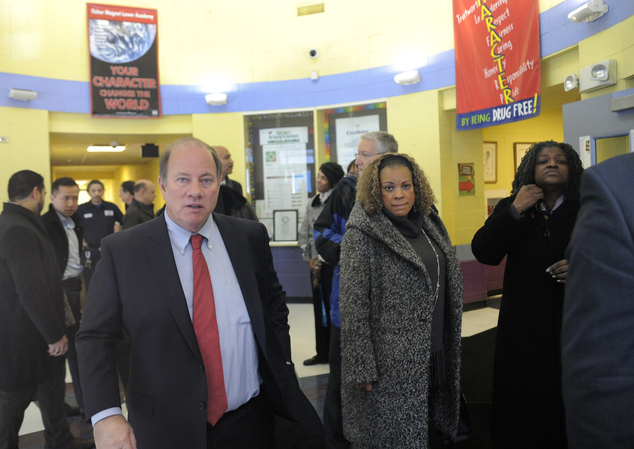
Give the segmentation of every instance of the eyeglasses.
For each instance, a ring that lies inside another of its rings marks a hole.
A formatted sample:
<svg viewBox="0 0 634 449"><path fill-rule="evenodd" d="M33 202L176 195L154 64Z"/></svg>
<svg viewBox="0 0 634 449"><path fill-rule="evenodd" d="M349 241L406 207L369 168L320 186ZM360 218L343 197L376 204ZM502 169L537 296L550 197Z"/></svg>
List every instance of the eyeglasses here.
<svg viewBox="0 0 634 449"><path fill-rule="evenodd" d="M370 153L362 152L358 152L354 154L356 158L361 157L366 159L371 157L376 156L383 154L385 154L385 152L379 153Z"/></svg>

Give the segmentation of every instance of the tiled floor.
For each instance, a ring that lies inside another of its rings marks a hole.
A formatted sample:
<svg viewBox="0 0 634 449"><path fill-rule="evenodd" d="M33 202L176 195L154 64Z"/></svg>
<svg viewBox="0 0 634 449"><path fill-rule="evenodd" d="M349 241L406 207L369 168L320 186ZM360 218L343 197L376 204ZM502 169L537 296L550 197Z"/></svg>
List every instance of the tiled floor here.
<svg viewBox="0 0 634 449"><path fill-rule="evenodd" d="M292 355L302 388L320 414L323 407L323 398L325 394L325 386L327 382L328 365L303 366L303 361L315 355L314 322L312 304L289 304L289 321L292 345ZM490 307L464 312L462 333L463 337L468 337L497 326L498 310ZM32 434L43 430L42 420L38 408L32 403L26 412L20 435ZM70 376L67 369L67 382L71 382ZM40 447L28 445L28 447Z"/></svg>

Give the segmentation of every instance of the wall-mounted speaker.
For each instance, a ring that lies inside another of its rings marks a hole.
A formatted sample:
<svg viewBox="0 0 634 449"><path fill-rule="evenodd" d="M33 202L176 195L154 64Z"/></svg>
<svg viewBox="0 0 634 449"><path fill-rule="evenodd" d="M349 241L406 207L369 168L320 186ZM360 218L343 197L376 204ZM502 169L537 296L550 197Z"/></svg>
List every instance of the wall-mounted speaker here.
<svg viewBox="0 0 634 449"><path fill-rule="evenodd" d="M159 148L157 145L153 144L145 144L141 146L142 150L142 158L158 158L159 156Z"/></svg>

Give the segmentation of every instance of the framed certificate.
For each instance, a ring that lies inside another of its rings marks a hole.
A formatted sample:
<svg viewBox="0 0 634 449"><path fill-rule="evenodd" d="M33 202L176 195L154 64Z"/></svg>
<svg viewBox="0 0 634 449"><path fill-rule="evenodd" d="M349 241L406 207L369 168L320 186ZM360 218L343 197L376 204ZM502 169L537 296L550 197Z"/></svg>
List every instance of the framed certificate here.
<svg viewBox="0 0 634 449"><path fill-rule="evenodd" d="M298 211L294 209L292 210L273 210L273 241L298 241Z"/></svg>
<svg viewBox="0 0 634 449"><path fill-rule="evenodd" d="M483 177L485 183L497 183L497 142L483 142L483 156L484 160L483 169Z"/></svg>
<svg viewBox="0 0 634 449"><path fill-rule="evenodd" d="M515 173L517 171L521 163L521 161L524 156L529 149L535 142L530 143L524 142L515 142L514 145Z"/></svg>

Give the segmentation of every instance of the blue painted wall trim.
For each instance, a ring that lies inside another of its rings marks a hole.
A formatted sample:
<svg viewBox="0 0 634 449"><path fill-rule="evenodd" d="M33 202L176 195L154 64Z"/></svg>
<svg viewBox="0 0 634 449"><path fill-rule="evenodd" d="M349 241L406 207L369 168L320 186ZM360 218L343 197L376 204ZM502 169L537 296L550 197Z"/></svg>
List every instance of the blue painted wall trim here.
<svg viewBox="0 0 634 449"><path fill-rule="evenodd" d="M426 63L418 69L422 79L420 83L409 86L399 86L392 80L396 72L392 65L321 77L317 80L304 79L237 84L228 92L228 104L221 106L210 106L205 103L204 95L208 93L202 86L184 85L161 85L162 113L166 115L240 112L317 107L330 104L353 103L426 91L455 85L455 72L454 49L428 56ZM57 112L90 113L90 96L89 83L13 74L0 72L0 106L47 110ZM609 13L595 22L584 24L571 23L567 18L568 13L577 8L585 0L567 0L540 14L541 53L542 57L555 53L609 28L634 15L634 2L630 0L604 0L609 7ZM38 99L28 102L9 99L8 92L11 87L38 91Z"/></svg>

